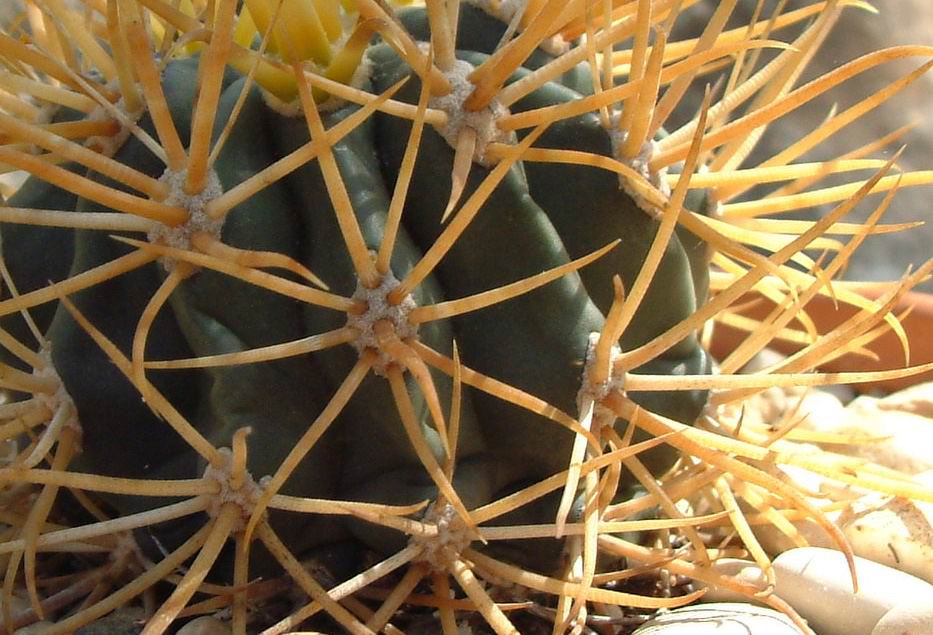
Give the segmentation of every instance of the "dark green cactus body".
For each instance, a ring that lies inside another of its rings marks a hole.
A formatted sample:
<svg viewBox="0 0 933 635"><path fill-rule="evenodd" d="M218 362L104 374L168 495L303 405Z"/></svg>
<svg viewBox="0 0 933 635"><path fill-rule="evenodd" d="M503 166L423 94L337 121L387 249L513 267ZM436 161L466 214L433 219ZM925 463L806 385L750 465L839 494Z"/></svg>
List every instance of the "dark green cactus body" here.
<svg viewBox="0 0 933 635"><path fill-rule="evenodd" d="M0 247L6 266L12 274L17 293L22 294L44 287L50 282L58 282L68 275L74 255L73 231L66 229L51 227L35 227L28 224L2 224ZM78 197L71 193L35 178L29 178L8 201L3 201L4 205L17 208L63 210L73 210ZM0 326L19 341L28 345L36 344L31 328L20 313L0 317ZM29 315L41 333L46 331L54 315L55 307L52 303L33 308ZM21 361L0 347L0 360L21 368L26 368ZM0 300L13 296L5 281L0 290ZM66 110L62 116L55 118L62 120L74 118L77 114ZM80 168L66 163L65 168L80 173Z"/></svg>
<svg viewBox="0 0 933 635"><path fill-rule="evenodd" d="M434 486L418 460L399 417L387 380L371 373L335 425L344 442L345 460L341 471L342 495L356 500L406 504L434 497ZM332 291L348 297L357 289L357 279L343 242L321 170L315 161L296 171L285 180L302 202L295 208L304 221L304 237L308 246L305 264L328 282ZM378 250L383 234L390 198L379 164L372 121L368 121L332 149L369 250ZM468 479L459 473L454 483L468 505L476 506L490 500L493 475L486 469L469 468L474 464L485 465L483 439L477 428L476 419L468 398L462 411L462 440L458 450L464 472L472 476ZM313 359L330 388L335 390L358 360L358 352L349 346L317 352ZM310 140L305 120L276 118L274 139L285 154ZM420 260L421 252L404 229L398 237L390 266L396 277L402 277ZM420 428L438 461L443 461L442 445L431 423L426 403L410 377L408 382ZM308 305L304 309L304 320L308 333L324 332L345 325L346 315ZM453 336L449 324L438 322L423 325L418 337L427 344L449 355ZM395 532L378 531L363 523L354 523L354 531L387 550L404 538ZM417 288L413 297L419 305L429 305L446 299L433 275ZM446 376L434 372L433 379L447 412L452 383ZM351 107L327 114L323 122L328 129L356 110Z"/></svg>
<svg viewBox="0 0 933 635"><path fill-rule="evenodd" d="M540 398L574 416L590 335L601 329L612 298L612 276L618 274L630 288L659 225L623 192L614 174L583 166L519 163L512 168L435 271L412 294L422 307L508 284L589 253L618 238L623 242L602 260L518 298L449 320L421 325L419 341L449 356L456 340L465 365ZM226 446L237 429L250 426L249 470L257 478L273 473L360 357L353 347L343 346L313 354L271 362L197 371L150 371L149 379L213 443ZM49 331L56 366L77 404L86 436L82 468L101 473L150 478L197 476L205 468L191 450L141 402L137 392L60 307ZM387 381L370 374L336 422L286 484L284 491L300 496L411 504L436 494L402 427ZM221 274L201 270L182 283L153 327L145 357L161 359L234 352L297 339L345 326L346 314L301 304ZM454 484L467 507L475 507L566 468L575 436L549 420L479 391L466 391ZM223 228L222 240L233 247L286 254L308 266L338 294L351 296L358 286L320 167L313 161L232 210ZM411 122L379 113L332 148L368 248L378 250ZM625 350L649 341L692 313L705 296L705 244L679 234L673 238L647 297L621 342ZM426 128L391 265L400 280L436 240L449 193L453 151L435 130ZM310 139L305 121L275 114L253 90L214 168L225 190L241 182ZM165 275L155 264L74 296L77 306L128 354L138 317ZM348 535L382 553L397 547L405 537L361 523L304 515L289 517L287 539L296 549L325 546ZM537 145L611 155L610 139L595 116L585 115L552 125ZM46 231L25 226L5 249L14 274L32 288L65 275L65 265L29 263L25 254ZM124 254L128 249L101 233L57 231L55 241L75 248L70 270L74 274ZM189 137L196 60L170 63L163 83L182 139ZM494 48L503 29L493 18L464 6L460 34L461 58L476 63ZM638 371L690 375L708 370L708 357L692 335ZM576 69L512 106L514 111L577 99L587 88L589 73ZM705 401L703 392L634 395L651 410L691 424ZM370 51L373 91L380 92L412 72L389 48L376 43ZM419 426L439 462L445 458L423 395L412 378L406 378ZM18 204L50 208L93 207L32 184ZM157 178L163 167L140 143L130 139L117 158ZM556 506L553 495L507 518L516 522L552 522ZM230 75L220 104L215 133L226 123L243 83ZM525 543L514 546L514 556L541 570L551 567L553 556ZM416 37L427 37L424 14L410 11L402 19ZM452 388L450 379L436 371L432 377L446 412ZM490 170L474 164L462 200L467 200ZM674 450L657 450L650 460L658 471L673 463ZM325 115L325 127L332 126L358 108L349 105ZM136 511L153 501L113 499L120 512ZM414 77L397 97L415 102L420 89ZM538 50L527 68L547 63L548 55Z"/></svg>
<svg viewBox="0 0 933 635"><path fill-rule="evenodd" d="M54 228L38 228L26 225L4 224L2 234L4 259L11 272L16 272L15 282L19 293L25 293L47 285L49 281L59 281L67 275L73 258L73 236L69 230ZM39 208L44 205L49 209L74 209L76 199L74 195L41 181L33 179L6 203L12 207ZM34 340L24 320L19 314L3 317L2 326L22 342L29 343ZM30 314L40 330L45 331L50 323L54 312L54 305L42 305ZM4 298L10 297L4 284Z"/></svg>

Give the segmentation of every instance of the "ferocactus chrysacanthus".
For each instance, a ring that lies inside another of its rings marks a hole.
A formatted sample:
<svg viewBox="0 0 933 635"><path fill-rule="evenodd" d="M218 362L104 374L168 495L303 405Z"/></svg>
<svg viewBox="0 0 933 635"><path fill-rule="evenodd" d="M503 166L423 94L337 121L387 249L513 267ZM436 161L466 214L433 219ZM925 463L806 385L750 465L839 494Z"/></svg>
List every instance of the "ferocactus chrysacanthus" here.
<svg viewBox="0 0 933 635"><path fill-rule="evenodd" d="M425 128L388 271L378 273L372 288L360 282L344 244L326 179L317 163L309 163L231 210L211 236L236 249L284 254L325 280L332 293L355 299L349 311L305 304L216 271L200 270L181 281L149 333L146 360L227 354L349 328L351 344L307 356L191 372L150 372L154 384L215 446L229 446L236 429L250 427L249 472L271 476L362 355L374 356L373 370L327 433L281 490L297 496L406 505L436 498L436 489L408 439L385 376L390 368L409 369L413 341L450 356L455 339L465 365L574 413L591 336L602 331L613 297L613 275L632 287L659 226L655 210L642 210L622 188L616 175L593 167L515 162L478 210L475 218L438 265L397 307L413 302L394 319L375 314L365 326L354 323L356 305L394 304L384 299L412 269L446 229L441 217L449 199L454 150L437 130ZM97 473L136 478L193 478L203 472L196 455L139 398L139 392L61 305L48 332L54 363L78 409L86 443L79 464ZM475 508L567 468L575 433L547 422L541 415L479 391L467 391L461 404L456 490L466 508ZM391 198L413 123L380 113L331 146L366 248L376 253L383 242ZM237 119L213 168L224 192L311 141L305 117L278 114L255 88L248 90ZM701 257L687 251L676 236L671 239L646 297L620 343L625 350L644 344L692 314L707 289L693 287L706 270L705 244L691 243ZM75 306L121 349L129 350L142 312L165 278L165 260L74 295ZM443 321L411 321L411 311L505 286L596 252L618 238L620 244L588 266L519 297ZM14 279L62 280L125 255L133 250L100 232L48 230L60 236L58 254L74 249L72 262L13 270ZM612 139L595 114L560 121L544 131L536 145L613 157ZM162 75L162 88L181 139L190 136L198 59L170 61ZM468 4L462 8L458 59L475 67L491 52L507 26ZM699 374L709 371L706 355L692 334L639 372ZM577 69L564 81L545 84L511 107L513 113L578 100L589 74ZM380 93L411 74L411 69L387 44L375 43L366 55L372 68L367 88ZM696 418L703 403L703 392L646 393L647 407L685 423ZM304 547L328 545L342 534L327 517L308 515L287 520ZM446 453L418 381L406 379L418 427L440 465ZM142 143L131 137L113 158L165 183L164 168ZM10 201L14 205L60 210L67 195L34 178ZM217 108L215 135L219 135L244 89L245 79L228 71ZM359 539L383 553L405 536L355 524ZM436 370L422 380L449 413L450 379ZM416 39L428 40L424 9L403 12L402 20ZM460 197L467 202L496 164L474 167ZM361 109L353 103L322 114L322 126L329 129ZM522 521L544 523L556 514L556 500ZM421 86L413 79L395 98L416 104ZM130 497L115 504L126 514L154 501ZM660 468L671 466L676 452L670 448L654 460ZM170 244L178 228L156 235L155 244ZM78 212L95 206L84 198L71 197ZM540 66L551 58L537 50L529 65ZM211 235L203 226L186 231Z"/></svg>

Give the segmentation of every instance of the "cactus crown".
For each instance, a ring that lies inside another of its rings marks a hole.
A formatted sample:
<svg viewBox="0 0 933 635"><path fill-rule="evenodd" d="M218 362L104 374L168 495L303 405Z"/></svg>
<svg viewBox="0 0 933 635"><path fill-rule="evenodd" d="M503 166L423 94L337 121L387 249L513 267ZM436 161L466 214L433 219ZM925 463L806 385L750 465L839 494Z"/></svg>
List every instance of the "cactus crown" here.
<svg viewBox="0 0 933 635"><path fill-rule="evenodd" d="M790 464L890 493L929 499L931 493L886 471L801 448L780 431L746 427L723 414L728 406L768 387L855 382L919 371L830 375L813 369L901 325L891 311L898 296L933 270L927 262L873 302L833 279L865 236L907 228L877 224L898 186L927 183L929 173L892 175L895 162L867 158L874 146L828 162L795 163L808 149L915 80L930 63L844 112L756 167L742 168L767 125L837 85L890 59L933 54L919 45L871 53L797 88L799 75L843 7L864 2L828 0L726 29L736 2L721 2L697 39L668 41L675 22L687 16L693 1L428 0L424 6L392 7L378 0L79 0L29 0L0 37L0 162L10 175L30 175L4 192L0 382L11 398L0 407L10 457L0 473L3 482L7 601L24 589L32 608L16 616L3 601L6 626L55 617L48 632L72 632L169 580L175 584L147 622L146 634L163 633L179 617L227 608L234 631L286 632L319 612L352 633L379 632L403 604L434 606L444 635L457 633L456 618L471 610L498 634L518 631L500 602L518 587L532 591L558 631L583 628L591 612L679 606L698 596L641 596L618 589L624 558L751 594L758 592L705 567L714 556L696 527L726 524L767 571L768 564L737 498L791 534L776 509L812 516L851 557L839 530L776 470ZM282 572L309 598L276 623L254 608L278 589L252 578ZM801 307L819 293L863 309L831 333L817 333ZM737 370L776 337L797 343L800 351L767 372L741 376ZM742 328L749 336L713 369L707 348L715 328ZM693 84L719 72L691 121L671 127ZM45 552L64 552L76 572L57 595L42 591L56 561ZM868 223L843 223L844 215L873 192L888 192ZM825 218L808 223L764 216L837 202ZM634 531L683 535L685 550L630 539ZM775 304L767 318L753 322L742 310L753 291ZM708 515L687 517L675 503L694 496L712 505ZM842 186L819 188L826 175L874 170ZM742 199L754 184L785 183L767 197ZM310 571L300 556L330 563L327 574ZM805 23L791 43L771 38Z"/></svg>

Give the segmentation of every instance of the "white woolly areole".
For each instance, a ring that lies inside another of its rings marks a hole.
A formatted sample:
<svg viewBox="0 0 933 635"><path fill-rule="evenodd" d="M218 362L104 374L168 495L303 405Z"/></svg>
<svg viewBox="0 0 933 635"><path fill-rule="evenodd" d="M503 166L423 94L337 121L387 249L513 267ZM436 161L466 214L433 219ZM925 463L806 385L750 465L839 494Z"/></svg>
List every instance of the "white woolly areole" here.
<svg viewBox="0 0 933 635"><path fill-rule="evenodd" d="M645 178L653 187L661 192L665 199L670 199L671 189L666 180L667 171L666 167L657 172L651 172L649 163L657 150L658 144L652 139L645 142L636 156L632 159L628 159L622 156L622 149L628 134L618 129L618 118L614 117L608 130L612 146L612 151L614 158L631 168ZM640 208L650 215L656 216L662 211L633 188L626 177L620 174L619 181L622 188L635 202Z"/></svg>
<svg viewBox="0 0 933 635"><path fill-rule="evenodd" d="M77 409L60 376L54 366L51 355L51 344L47 344L37 352L43 363L40 367L36 368L32 371L33 376L46 380L53 380L58 388L52 393L38 392L33 395L38 402L45 406L53 413L58 413L66 409L68 414L63 426L72 428L81 435L82 430L77 415Z"/></svg>
<svg viewBox="0 0 933 635"><path fill-rule="evenodd" d="M460 554L471 542L469 531L457 514L455 509L448 503L439 508L434 502L425 513L423 521L436 526L437 530L436 535L413 535L411 539L412 544L419 546L422 550L418 559L437 572L446 571L446 565L449 559L446 554L450 552Z"/></svg>
<svg viewBox="0 0 933 635"><path fill-rule="evenodd" d="M120 125L120 130L113 136L95 135L87 138L84 143L85 147L98 149L104 156L112 157L124 144L131 133L129 126L125 125L108 110L99 105L87 116L87 120L96 121L114 121ZM122 113L130 120L135 122L145 110L139 110L136 114L126 112L124 98L121 97L113 106Z"/></svg>
<svg viewBox="0 0 933 635"><path fill-rule="evenodd" d="M707 201L708 208L706 213L710 217L716 219L722 219L724 215L723 210L723 203L717 198L712 198L716 193L712 190L708 190ZM710 169L708 165L704 163L700 163L695 171L699 174L705 174L710 172Z"/></svg>
<svg viewBox="0 0 933 635"><path fill-rule="evenodd" d="M520 19L527 9L528 0L463 0L463 3L477 8L507 24L511 24L513 20ZM540 41L538 48L553 56L558 56L570 50L570 43L558 34Z"/></svg>
<svg viewBox="0 0 933 635"><path fill-rule="evenodd" d="M191 250L190 242L193 235L200 233L206 233L220 240L224 219L214 219L207 215L204 210L208 202L224 193L218 176L212 169L207 173L206 184L200 193L193 195L186 194L184 187L187 176L187 169L176 172L167 169L158 180L169 185L170 192L164 203L186 209L190 216L186 222L174 227L159 225L147 234L149 242L162 244L178 249ZM174 259L161 257L160 261L167 272L175 267Z"/></svg>
<svg viewBox="0 0 933 635"><path fill-rule="evenodd" d="M387 272L378 287L370 289L359 283L352 299L365 302L367 309L361 314L348 314L347 326L356 330L359 335L351 342L360 354L367 350L375 350L379 355L379 359L372 369L378 374L384 374L387 366L395 360L380 349L374 329L376 323L383 320L390 322L399 338L403 340L417 337L418 327L410 322L408 316L417 305L410 293L399 304L391 304L388 300L388 295L401 283L391 272Z"/></svg>
<svg viewBox="0 0 933 635"><path fill-rule="evenodd" d="M590 379L590 372L595 361L596 348L601 333L594 332L590 334L581 381L581 386L577 396L577 410L582 411L582 404L589 399L594 403L594 427L597 431L601 426L613 421L617 417L614 413L600 404L603 399L613 392L624 393L624 377L613 377L611 371L614 363L622 354L620 347L614 344L611 348L610 357L610 375L608 380L600 384L593 384Z"/></svg>
<svg viewBox="0 0 933 635"><path fill-rule="evenodd" d="M474 70L473 65L463 60L455 60L453 67L444 73L451 86L451 91L447 95L431 97L428 104L431 108L444 111L448 118L446 126L434 128L441 134L451 147L455 148L462 128L472 128L476 133L476 143L473 160L488 168L490 164L485 158L485 152L489 143L508 141L508 135L497 126L497 119L509 114L509 110L493 99L488 106L478 111L468 111L463 108L464 104L476 86L467 78Z"/></svg>
<svg viewBox="0 0 933 635"><path fill-rule="evenodd" d="M221 463L219 467L208 465L204 473L203 479L218 483L220 491L211 497L206 511L212 518L217 516L224 505L231 502L242 510L235 532L245 528L247 519L251 517L252 513L262 494L262 488L247 471L242 484L236 488L232 486L232 451L228 448L220 448Z"/></svg>

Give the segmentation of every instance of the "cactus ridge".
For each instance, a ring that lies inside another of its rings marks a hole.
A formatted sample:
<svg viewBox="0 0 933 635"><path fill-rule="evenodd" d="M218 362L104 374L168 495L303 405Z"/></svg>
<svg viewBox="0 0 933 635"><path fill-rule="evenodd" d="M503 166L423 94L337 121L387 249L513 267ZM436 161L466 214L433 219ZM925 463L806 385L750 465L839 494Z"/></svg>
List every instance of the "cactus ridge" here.
<svg viewBox="0 0 933 635"><path fill-rule="evenodd" d="M697 528L724 524L767 571L769 564L735 495L772 523L781 509L814 519L852 560L843 534L776 467L799 464L847 483L865 478L879 491L923 499L931 494L877 468L845 465L829 452L802 454L773 430L749 429L727 416L730 403L773 386L859 381L923 372L926 366L841 376L814 370L842 352L859 353L885 330L903 331L892 309L899 295L933 271L931 260L877 301L865 300L832 279L866 235L905 228L877 225L899 184L927 184L928 173L891 176L893 161L847 157L824 163L794 164L802 145L758 168L740 168L765 125L837 84L894 58L932 55L927 47L901 47L866 56L797 89L792 85L845 2L816 3L730 32L724 28L735 3L723 3L697 41L667 42L672 24L693 3L607 2L604 13L563 1L479 2L432 1L395 11L379 0L276 2L85 2L86 17L60 0L31 1L18 35L0 33L0 53L13 69L0 76L0 163L30 174L0 209L4 294L0 301L0 385L11 397L0 408L2 437L14 452L0 472L6 524L3 623L15 626L57 615L47 632L72 632L172 580L143 633L160 634L188 615L227 608L233 631L285 632L323 612L326 626L356 633L399 632L390 622L403 604L435 606L443 635L458 633L458 612L475 612L494 633L519 632L504 602L528 597L552 618L554 632L581 632L594 611L621 616L621 607L649 611L693 602L701 592L662 597L619 590L626 558L752 595L759 591L705 567L715 554ZM733 59L723 97L708 89L694 119L668 132L663 128L692 81ZM43 595L48 551L109 556L107 563L81 572L61 595ZM788 180L802 189L828 174L867 169L875 174L844 187L778 193L757 203L736 201L754 183ZM801 308L818 292L865 311L829 333L817 334ZM253 608L279 591L253 579L283 573L308 597L276 623ZM798 343L800 351L769 373L738 375L745 361L778 337ZM719 325L750 330L743 344L713 370L710 334ZM841 201L822 220L810 223L756 218L767 211ZM868 224L841 222L855 204L877 190L889 192ZM752 291L774 303L773 313L750 326L742 311ZM792 46L764 38L813 16ZM685 514L676 501L717 500L708 513ZM689 556L648 541L649 531L689 546ZM32 608L14 616L10 599L23 592ZM776 60L759 68L752 58L770 46ZM806 624L777 597L766 602ZM812 247L835 252L835 258L812 260ZM898 91L931 66L929 62L895 86ZM848 244L826 238L828 232L854 235Z"/></svg>

